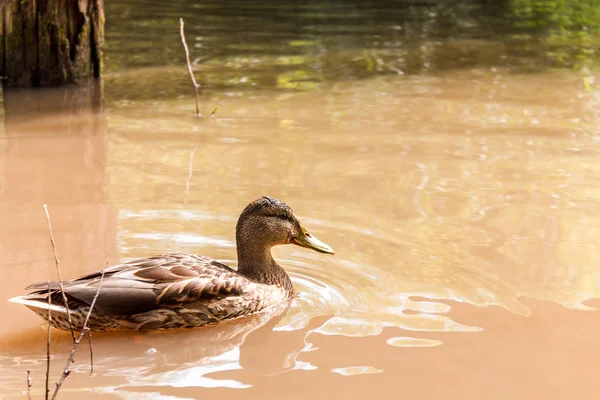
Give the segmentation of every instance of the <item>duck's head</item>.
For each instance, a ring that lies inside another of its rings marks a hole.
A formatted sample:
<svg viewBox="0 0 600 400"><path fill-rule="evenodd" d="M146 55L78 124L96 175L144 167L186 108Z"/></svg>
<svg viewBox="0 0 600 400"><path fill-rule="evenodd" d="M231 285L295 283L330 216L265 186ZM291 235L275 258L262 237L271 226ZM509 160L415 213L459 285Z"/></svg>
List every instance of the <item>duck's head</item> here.
<svg viewBox="0 0 600 400"><path fill-rule="evenodd" d="M247 246L260 247L267 249L280 244L294 244L328 254L334 254L334 250L328 245L322 242L312 235L303 227L295 216L291 208L281 201L271 197L264 196L248 204L241 214L236 227L236 239L238 246Z"/></svg>

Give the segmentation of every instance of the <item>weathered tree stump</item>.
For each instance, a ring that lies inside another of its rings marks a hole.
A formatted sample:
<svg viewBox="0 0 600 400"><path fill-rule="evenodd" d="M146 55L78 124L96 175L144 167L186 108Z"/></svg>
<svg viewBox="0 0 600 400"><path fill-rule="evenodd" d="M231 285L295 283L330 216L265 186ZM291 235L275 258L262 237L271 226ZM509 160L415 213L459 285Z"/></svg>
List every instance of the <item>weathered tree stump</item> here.
<svg viewBox="0 0 600 400"><path fill-rule="evenodd" d="M77 83L90 78L98 78L101 73L101 48L104 38L104 11L103 0L0 0L0 72L4 87L31 87Z"/></svg>

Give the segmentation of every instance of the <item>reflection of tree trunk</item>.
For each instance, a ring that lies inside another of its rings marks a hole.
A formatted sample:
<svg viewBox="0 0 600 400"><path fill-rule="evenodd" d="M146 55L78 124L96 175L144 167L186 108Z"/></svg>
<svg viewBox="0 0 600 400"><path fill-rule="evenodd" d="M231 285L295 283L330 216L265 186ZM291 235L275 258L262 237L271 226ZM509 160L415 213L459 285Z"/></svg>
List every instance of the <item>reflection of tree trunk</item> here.
<svg viewBox="0 0 600 400"><path fill-rule="evenodd" d="M6 139L4 149L0 148L0 274L13 277L10 281L0 282L0 291L7 297L23 294L23 286L31 282L56 278L44 211L42 205L47 202L50 213L63 276L69 278L104 267L105 261L115 261L117 257L116 231L117 227L117 212L109 203L105 191L107 184L107 157L106 124L100 107L101 93L99 84L68 89L25 91L4 91ZM14 320L22 319L24 325L35 323L35 316L15 307L4 307L9 311L0 315L0 326L15 329Z"/></svg>
<svg viewBox="0 0 600 400"><path fill-rule="evenodd" d="M53 114L59 118L83 116L84 128L92 119L97 124L104 125L103 108L103 85L101 80L90 80L86 84L76 87L31 90L25 89L4 89L4 109L7 126L12 122L17 123L42 117L48 119ZM85 134L90 132L82 131L81 133Z"/></svg>
<svg viewBox="0 0 600 400"><path fill-rule="evenodd" d="M0 75L5 76L5 84L10 87L25 87L55 85L78 82L85 79L100 77L101 67L101 55L100 50L104 37L104 21L103 0L49 0L39 1L1 0L0 5Z"/></svg>

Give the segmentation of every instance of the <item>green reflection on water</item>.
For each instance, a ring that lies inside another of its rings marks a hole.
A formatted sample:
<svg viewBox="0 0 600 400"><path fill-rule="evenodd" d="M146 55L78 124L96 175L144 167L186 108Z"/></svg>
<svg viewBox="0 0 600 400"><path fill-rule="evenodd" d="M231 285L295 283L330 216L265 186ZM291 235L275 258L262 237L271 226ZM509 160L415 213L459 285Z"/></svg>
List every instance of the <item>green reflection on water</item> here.
<svg viewBox="0 0 600 400"><path fill-rule="evenodd" d="M599 44L598 36L600 24L600 0L512 0L512 7L515 18L514 26L526 32L519 35L520 39L532 41L536 34L547 48L545 54L554 65L579 68L590 65L597 57L594 50Z"/></svg>
<svg viewBox="0 0 600 400"><path fill-rule="evenodd" d="M375 1L363 2L328 1L317 4L299 4L295 2L256 4L245 2L226 4L213 0L193 4L180 0L169 2L151 0L117 1L106 3L107 22L105 55L107 80L119 87L106 89L111 96L131 98L172 98L189 92L190 85L179 35L179 16L186 20L186 33L197 78L203 86L203 93L234 91L240 93L259 90L297 91L318 90L330 83L368 78L380 75L430 74L447 70L500 67L512 71L540 71L555 67L576 68L590 65L595 61L600 17L600 1L519 0L421 3ZM133 69L138 70L134 80L126 74ZM140 80L153 91L140 88Z"/></svg>

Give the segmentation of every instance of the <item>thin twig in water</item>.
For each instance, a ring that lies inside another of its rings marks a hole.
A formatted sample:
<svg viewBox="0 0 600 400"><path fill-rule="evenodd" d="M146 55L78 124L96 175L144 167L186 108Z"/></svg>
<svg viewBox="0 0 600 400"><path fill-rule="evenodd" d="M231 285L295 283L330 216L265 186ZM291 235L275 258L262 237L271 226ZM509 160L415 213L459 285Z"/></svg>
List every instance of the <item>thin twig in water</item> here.
<svg viewBox="0 0 600 400"><path fill-rule="evenodd" d="M64 306L65 306L70 329L73 342L75 342L75 334L72 323L71 317L70 310L67 303L67 299L64 290L63 282L61 273L53 235L48 209L46 204L43 205L46 214L51 243L56 267L59 280L59 283Z"/></svg>
<svg viewBox="0 0 600 400"><path fill-rule="evenodd" d="M214 118L217 110L218 110L218 107L216 107L212 112L210 115L210 117Z"/></svg>
<svg viewBox="0 0 600 400"><path fill-rule="evenodd" d="M51 329L51 317L52 319L51 310L52 302L51 300L50 281L48 281L48 314L47 323L48 321L47 332L46 367L45 391L45 399L48 400L49 392L49 382L50 360L50 353L51 333L50 335Z"/></svg>
<svg viewBox="0 0 600 400"><path fill-rule="evenodd" d="M97 291L94 297L82 326L81 331L79 335L76 339L70 354L67 360L64 368L63 373L60 379L56 384L56 388L52 396L52 400L56 399L56 397L64 381L69 375L71 372L69 368L72 365L74 356L79 344L83 338L89 331L87 327L88 322L91 314L93 310L101 289L105 271L104 269L102 272Z"/></svg>
<svg viewBox="0 0 600 400"><path fill-rule="evenodd" d="M94 371L93 352L92 335L91 330L88 330L87 333L89 347L90 355L90 376L92 375ZM102 272L101 280L99 285L101 285L105 272L104 272L108 266L108 261L106 261L104 269ZM99 288L93 300L92 307L94 305L99 293L100 289L101 288ZM89 319L89 315L88 313L88 317ZM87 320L86 318L86 322L87 324Z"/></svg>
<svg viewBox="0 0 600 400"><path fill-rule="evenodd" d="M30 395L30 391L32 384L31 375L30 370L27 370L27 395L28 399L31 399Z"/></svg>
<svg viewBox="0 0 600 400"><path fill-rule="evenodd" d="M200 116L199 107L199 96L198 91L201 86L197 83L193 73L192 65L190 59L189 50L186 41L184 33L184 23L183 18L180 18L180 33L182 42L185 50L188 69L190 75L195 89L196 105L196 116Z"/></svg>
<svg viewBox="0 0 600 400"><path fill-rule="evenodd" d="M93 356L93 352L92 337L91 330L88 330L87 334L89 347L90 355L90 376L93 375L94 369Z"/></svg>
<svg viewBox="0 0 600 400"><path fill-rule="evenodd" d="M96 293L94 297L85 319L83 327L82 326L81 336L86 333L85 332L87 327L87 324L98 297L99 295L103 280L105 273L105 269L103 269L101 273L101 277L100 279L98 288Z"/></svg>

